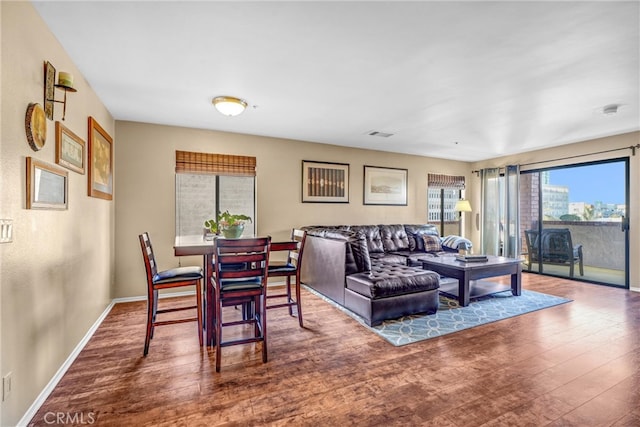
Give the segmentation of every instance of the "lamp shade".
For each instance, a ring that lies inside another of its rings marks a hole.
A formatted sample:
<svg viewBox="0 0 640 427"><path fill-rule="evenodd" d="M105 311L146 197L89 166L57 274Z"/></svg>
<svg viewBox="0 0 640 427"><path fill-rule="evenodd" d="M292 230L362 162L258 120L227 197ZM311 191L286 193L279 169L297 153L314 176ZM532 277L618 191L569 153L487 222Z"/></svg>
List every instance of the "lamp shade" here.
<svg viewBox="0 0 640 427"><path fill-rule="evenodd" d="M469 200L462 199L457 201L454 209L455 211L464 212L470 212L472 211Z"/></svg>
<svg viewBox="0 0 640 427"><path fill-rule="evenodd" d="M222 114L228 116L236 116L242 113L245 109L247 105L247 102L241 99L233 97L227 96L219 96L212 100L213 104L218 111Z"/></svg>

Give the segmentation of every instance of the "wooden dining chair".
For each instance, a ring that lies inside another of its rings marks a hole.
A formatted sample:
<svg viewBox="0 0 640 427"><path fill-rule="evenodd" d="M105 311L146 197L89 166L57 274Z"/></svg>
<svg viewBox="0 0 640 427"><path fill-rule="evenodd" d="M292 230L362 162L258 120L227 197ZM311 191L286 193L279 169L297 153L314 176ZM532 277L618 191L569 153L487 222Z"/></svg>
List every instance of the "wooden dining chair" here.
<svg viewBox="0 0 640 427"><path fill-rule="evenodd" d="M155 327L165 325L196 321L200 346L203 346L202 307L202 292L201 281L203 277L202 267L180 267L158 272L157 265L149 235L145 232L139 236L145 267L147 279L147 321L145 342L143 356L148 355L150 341L153 337ZM196 295L196 305L158 309L158 291L162 289L176 288L195 285ZM180 318L172 318L161 321L157 320L157 315L159 314L196 309L196 315L192 317Z"/></svg>
<svg viewBox="0 0 640 427"><path fill-rule="evenodd" d="M214 274L212 281L215 314L213 321L215 333L216 357L216 372L220 372L221 362L221 347L258 342L262 342L262 357L263 363L267 363L267 340L266 295L267 275L271 236L257 238L219 239L214 240ZM239 326L251 323L254 327L252 336L237 335L225 341L222 336L223 327ZM230 306L243 306L243 317L229 320L224 319L223 307Z"/></svg>
<svg viewBox="0 0 640 427"><path fill-rule="evenodd" d="M267 294L267 300L278 299L285 302L267 303L267 309L273 309L277 308L288 307L290 316L293 316L293 307L295 306L300 327L303 327L303 319L301 303L300 278L302 257L306 238L306 231L297 229L293 229L291 235L291 240L297 243L294 249L289 250L286 262L272 262L269 264L268 277L286 277L285 288L283 292ZM295 278L295 300L292 296L292 278Z"/></svg>

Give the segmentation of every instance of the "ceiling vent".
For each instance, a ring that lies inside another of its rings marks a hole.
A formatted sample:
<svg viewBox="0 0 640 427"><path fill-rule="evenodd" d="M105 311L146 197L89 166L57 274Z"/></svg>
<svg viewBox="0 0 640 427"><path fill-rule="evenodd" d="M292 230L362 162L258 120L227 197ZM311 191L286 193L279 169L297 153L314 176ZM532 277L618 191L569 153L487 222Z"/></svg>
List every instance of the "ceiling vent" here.
<svg viewBox="0 0 640 427"><path fill-rule="evenodd" d="M371 136L375 136L387 138L394 135L395 134L376 131L371 131L367 133L367 134Z"/></svg>

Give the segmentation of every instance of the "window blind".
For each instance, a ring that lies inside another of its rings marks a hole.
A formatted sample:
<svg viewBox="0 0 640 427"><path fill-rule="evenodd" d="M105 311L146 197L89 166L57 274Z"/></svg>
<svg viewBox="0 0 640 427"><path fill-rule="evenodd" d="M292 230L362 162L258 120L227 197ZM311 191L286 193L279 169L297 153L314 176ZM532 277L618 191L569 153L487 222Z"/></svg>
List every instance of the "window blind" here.
<svg viewBox="0 0 640 427"><path fill-rule="evenodd" d="M428 187L431 188L456 189L460 189L461 190L465 188L465 176L453 176L441 174L436 174L428 173Z"/></svg>
<svg viewBox="0 0 640 427"><path fill-rule="evenodd" d="M249 156L241 156L225 154L204 153L183 151L176 150L176 173L212 174L219 175L244 176L256 176L256 158Z"/></svg>

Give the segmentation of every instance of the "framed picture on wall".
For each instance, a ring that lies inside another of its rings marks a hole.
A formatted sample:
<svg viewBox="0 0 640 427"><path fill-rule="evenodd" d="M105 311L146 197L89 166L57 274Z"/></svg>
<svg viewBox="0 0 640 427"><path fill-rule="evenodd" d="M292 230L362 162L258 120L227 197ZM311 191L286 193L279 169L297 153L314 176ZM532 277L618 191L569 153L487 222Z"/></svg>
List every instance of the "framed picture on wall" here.
<svg viewBox="0 0 640 427"><path fill-rule="evenodd" d="M329 203L349 203L349 164L338 163L320 162L302 160L302 202Z"/></svg>
<svg viewBox="0 0 640 427"><path fill-rule="evenodd" d="M68 172L55 166L38 160L31 157L26 157L26 209L52 209L63 210L67 209L68 203Z"/></svg>
<svg viewBox="0 0 640 427"><path fill-rule="evenodd" d="M109 135L99 124L93 117L89 117L88 122L89 133L88 138L89 143L88 156L88 196L100 198L107 200L112 200L113 188L113 139Z"/></svg>
<svg viewBox="0 0 640 427"><path fill-rule="evenodd" d="M407 205L408 169L402 169L370 166L364 165L364 197L363 204L368 205Z"/></svg>
<svg viewBox="0 0 640 427"><path fill-rule="evenodd" d="M85 142L78 136L64 126L61 122L57 121L56 124L56 146L55 159L56 163L68 169L72 170L81 174L85 174Z"/></svg>

